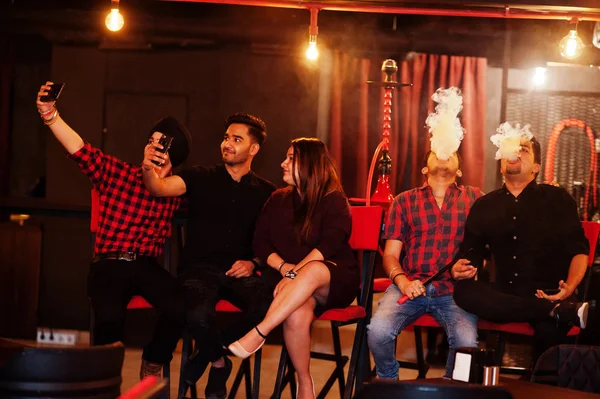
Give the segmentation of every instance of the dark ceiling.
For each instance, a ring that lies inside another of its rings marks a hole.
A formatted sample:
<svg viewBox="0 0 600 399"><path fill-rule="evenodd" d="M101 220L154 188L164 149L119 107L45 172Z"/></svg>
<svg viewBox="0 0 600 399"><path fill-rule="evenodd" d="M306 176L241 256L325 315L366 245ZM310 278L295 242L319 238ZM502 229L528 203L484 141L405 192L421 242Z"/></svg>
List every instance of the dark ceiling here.
<svg viewBox="0 0 600 399"><path fill-rule="evenodd" d="M224 5L184 1L121 0L121 10L126 19L126 27L119 33L109 33L102 24L110 4L110 0L36 0L24 1L14 0L6 3L0 3L0 31L14 35L39 35L52 42L70 44L99 46L105 49L184 49L229 47L276 54L287 54L306 42L310 13L305 9L287 9L267 7ZM347 12L323 10L319 14L319 43L358 54L382 57L393 56L411 51L487 57L492 65L502 63L506 37L511 41L509 55L512 66L531 66L548 61L564 61L558 53L558 42L572 26L565 20L505 19ZM502 10L506 6L494 0L482 0L467 2L456 0L429 0L417 3L405 3L389 1L333 1L323 0L322 5L341 7L361 5L421 7L456 10ZM546 13L554 12L600 16L600 0L511 0L511 10ZM600 50L591 45L594 21L580 21L577 29L588 48L576 63L600 65Z"/></svg>

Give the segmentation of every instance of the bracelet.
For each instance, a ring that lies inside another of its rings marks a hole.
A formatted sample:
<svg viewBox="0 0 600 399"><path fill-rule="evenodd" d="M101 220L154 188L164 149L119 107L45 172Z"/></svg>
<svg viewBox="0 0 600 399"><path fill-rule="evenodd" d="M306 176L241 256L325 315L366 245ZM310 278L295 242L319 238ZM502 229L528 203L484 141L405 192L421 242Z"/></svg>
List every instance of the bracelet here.
<svg viewBox="0 0 600 399"><path fill-rule="evenodd" d="M254 269L257 270L260 266L259 262L258 262L254 259L250 259L250 260L253 264L254 265Z"/></svg>
<svg viewBox="0 0 600 399"><path fill-rule="evenodd" d="M53 105L52 106L49 111L43 112L42 113L39 109L38 112L41 114L39 115L43 115L51 113L54 108L56 107L55 104Z"/></svg>
<svg viewBox="0 0 600 399"><path fill-rule="evenodd" d="M48 116L54 113L52 112L55 112L55 108L51 108L50 110L44 113L40 113L40 116L43 120L44 118L44 117Z"/></svg>
<svg viewBox="0 0 600 399"><path fill-rule="evenodd" d="M281 273L281 270L283 266L284 266L286 262L284 261L282 261L280 265L279 263L278 270L278 272Z"/></svg>
<svg viewBox="0 0 600 399"><path fill-rule="evenodd" d="M396 276L395 274L391 280L394 285L395 283L395 278L401 275L406 275L406 273L402 272L397 273Z"/></svg>
<svg viewBox="0 0 600 399"><path fill-rule="evenodd" d="M55 110L53 116L49 119L48 120L44 119L44 124L48 126L49 126L55 123L59 114L58 115L58 110Z"/></svg>
<svg viewBox="0 0 600 399"><path fill-rule="evenodd" d="M396 270L401 269L401 267L394 267L389 273L388 278L391 279L392 279L392 273Z"/></svg>

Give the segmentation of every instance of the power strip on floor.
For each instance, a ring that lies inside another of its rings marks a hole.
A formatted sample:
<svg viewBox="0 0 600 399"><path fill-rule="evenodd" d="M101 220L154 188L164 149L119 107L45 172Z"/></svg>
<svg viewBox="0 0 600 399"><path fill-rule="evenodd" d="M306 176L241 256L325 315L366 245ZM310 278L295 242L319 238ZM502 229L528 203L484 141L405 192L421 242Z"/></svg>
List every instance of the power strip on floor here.
<svg viewBox="0 0 600 399"><path fill-rule="evenodd" d="M37 342L41 344L64 345L74 345L77 343L77 339L78 333L74 331L64 330L55 330L47 328L38 328L37 333Z"/></svg>

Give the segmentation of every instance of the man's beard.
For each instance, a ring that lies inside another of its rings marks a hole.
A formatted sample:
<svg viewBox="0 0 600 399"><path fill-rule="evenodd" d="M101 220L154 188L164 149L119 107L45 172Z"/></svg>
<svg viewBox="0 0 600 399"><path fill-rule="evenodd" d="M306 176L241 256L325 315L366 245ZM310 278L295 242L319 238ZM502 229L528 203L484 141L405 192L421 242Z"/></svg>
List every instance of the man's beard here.
<svg viewBox="0 0 600 399"><path fill-rule="evenodd" d="M451 176L456 175L456 170L454 171L450 170L448 167L444 166L440 166L438 167L434 167L429 170L429 175L434 176Z"/></svg>
<svg viewBox="0 0 600 399"><path fill-rule="evenodd" d="M505 170L506 174L511 175L517 175L521 173L521 166L519 165L515 165L507 164Z"/></svg>
<svg viewBox="0 0 600 399"><path fill-rule="evenodd" d="M226 157L226 154L224 154L222 154L222 159L223 163L227 165L232 166L245 163L247 159L247 157L243 157L239 156L236 155L232 156L234 154L228 153L227 154L231 156L230 157Z"/></svg>

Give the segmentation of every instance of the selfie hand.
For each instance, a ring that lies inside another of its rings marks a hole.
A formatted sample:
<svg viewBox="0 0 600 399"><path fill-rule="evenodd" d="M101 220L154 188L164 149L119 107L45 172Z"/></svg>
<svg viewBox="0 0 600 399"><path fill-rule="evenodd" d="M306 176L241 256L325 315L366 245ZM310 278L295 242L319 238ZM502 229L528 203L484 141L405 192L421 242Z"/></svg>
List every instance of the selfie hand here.
<svg viewBox="0 0 600 399"><path fill-rule="evenodd" d="M48 81L46 84L41 86L37 96L36 104L39 113L42 114L48 113L50 111L54 108L56 101L42 102L40 97L47 95L49 90L51 89L50 85L53 83Z"/></svg>
<svg viewBox="0 0 600 399"><path fill-rule="evenodd" d="M156 156L157 153L153 145L149 144L144 148L144 158L142 164L142 169L146 171L150 171L156 168L157 172L161 170L161 167L156 165L153 161L162 162L162 160Z"/></svg>

